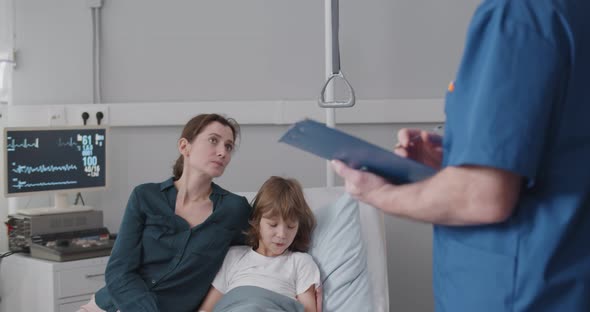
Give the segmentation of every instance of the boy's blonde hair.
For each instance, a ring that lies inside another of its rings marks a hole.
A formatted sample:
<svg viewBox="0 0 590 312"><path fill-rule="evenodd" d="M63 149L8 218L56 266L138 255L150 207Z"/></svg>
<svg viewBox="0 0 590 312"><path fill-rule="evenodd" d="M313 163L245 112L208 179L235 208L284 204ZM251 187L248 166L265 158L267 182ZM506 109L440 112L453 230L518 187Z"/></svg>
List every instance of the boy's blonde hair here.
<svg viewBox="0 0 590 312"><path fill-rule="evenodd" d="M253 200L253 213L249 221L251 227L246 233L248 244L255 249L258 248L260 237L260 222L263 217L274 217L279 216L286 221L299 221L299 227L293 243L287 248L292 251L307 252L310 246L311 240L311 235L316 223L313 213L305 200L301 186L298 181L294 179L272 176L263 184Z"/></svg>

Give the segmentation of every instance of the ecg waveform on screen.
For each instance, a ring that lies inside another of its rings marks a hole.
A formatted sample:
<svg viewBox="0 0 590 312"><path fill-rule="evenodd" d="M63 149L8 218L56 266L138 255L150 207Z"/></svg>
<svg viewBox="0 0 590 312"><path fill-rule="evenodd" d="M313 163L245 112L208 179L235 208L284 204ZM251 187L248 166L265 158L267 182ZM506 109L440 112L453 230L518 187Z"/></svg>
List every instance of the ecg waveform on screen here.
<svg viewBox="0 0 590 312"><path fill-rule="evenodd" d="M51 165L28 166L24 165L16 165L14 162L12 172L19 174L32 174L36 173L57 172L65 172L75 170L79 169L76 165L68 164L59 166Z"/></svg>
<svg viewBox="0 0 590 312"><path fill-rule="evenodd" d="M58 147L65 147L65 146L69 147L73 147L78 146L77 141L76 143L72 137L69 138L69 140L64 141L63 142L61 137L60 137L57 143Z"/></svg>
<svg viewBox="0 0 590 312"><path fill-rule="evenodd" d="M7 139L8 144L7 145L7 151L14 151L18 148L24 148L22 149L33 148L39 148L39 138L34 139L34 142L30 143L28 142L26 138L21 142L17 143L15 139L10 138L9 136Z"/></svg>
<svg viewBox="0 0 590 312"><path fill-rule="evenodd" d="M0 171L0 180L5 180L4 186L7 194L12 194L55 191L70 191L82 189L105 187L106 183L106 129L66 128L43 128L17 128L5 130L5 141L3 141L6 152L6 156L3 167Z"/></svg>
<svg viewBox="0 0 590 312"><path fill-rule="evenodd" d="M29 183L26 181L21 181L17 179L14 179L12 184L11 186L16 189L28 188L52 186L65 185L77 184L79 182L75 181L67 181L51 182L47 182Z"/></svg>

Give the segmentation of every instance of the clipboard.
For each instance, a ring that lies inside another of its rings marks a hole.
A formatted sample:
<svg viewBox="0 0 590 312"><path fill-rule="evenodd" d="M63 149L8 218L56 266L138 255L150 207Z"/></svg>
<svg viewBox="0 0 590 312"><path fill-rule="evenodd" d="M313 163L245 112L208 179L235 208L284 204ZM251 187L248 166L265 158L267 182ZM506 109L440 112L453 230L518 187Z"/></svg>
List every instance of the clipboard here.
<svg viewBox="0 0 590 312"><path fill-rule="evenodd" d="M363 170L376 174L396 184L402 184L415 182L423 180L435 174L437 170L410 159L402 157L371 143L313 120L306 119L296 123L281 137L279 141L329 160L336 159L342 161L351 168Z"/></svg>

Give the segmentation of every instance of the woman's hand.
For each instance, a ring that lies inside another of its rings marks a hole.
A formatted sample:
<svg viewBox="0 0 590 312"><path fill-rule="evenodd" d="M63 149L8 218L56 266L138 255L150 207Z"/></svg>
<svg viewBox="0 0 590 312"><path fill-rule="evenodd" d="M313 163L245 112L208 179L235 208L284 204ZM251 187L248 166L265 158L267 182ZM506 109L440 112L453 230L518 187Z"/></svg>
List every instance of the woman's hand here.
<svg viewBox="0 0 590 312"><path fill-rule="evenodd" d="M394 153L400 156L412 159L419 162L436 169L441 169L443 154L442 143L442 136L433 132L429 132L419 129L412 129L404 128L398 131L398 143L394 148Z"/></svg>
<svg viewBox="0 0 590 312"><path fill-rule="evenodd" d="M209 291L198 310L198 312L208 312L213 311L213 309L215 305L223 296L224 295L213 286L211 286Z"/></svg>

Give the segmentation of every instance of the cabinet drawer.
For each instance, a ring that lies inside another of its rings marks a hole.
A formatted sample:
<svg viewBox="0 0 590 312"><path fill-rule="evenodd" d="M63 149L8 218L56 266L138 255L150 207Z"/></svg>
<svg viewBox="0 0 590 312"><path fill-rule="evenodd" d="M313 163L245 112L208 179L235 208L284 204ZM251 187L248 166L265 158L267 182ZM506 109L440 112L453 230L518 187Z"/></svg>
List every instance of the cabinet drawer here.
<svg viewBox="0 0 590 312"><path fill-rule="evenodd" d="M104 279L104 275L106 264L99 264L94 266L62 271L57 273L57 298L64 298L81 295L92 294L105 285Z"/></svg>
<svg viewBox="0 0 590 312"><path fill-rule="evenodd" d="M86 299L88 300L84 300L61 304L58 307L58 312L74 312L79 311L79 310L81 306L86 304L89 302L90 298Z"/></svg>

